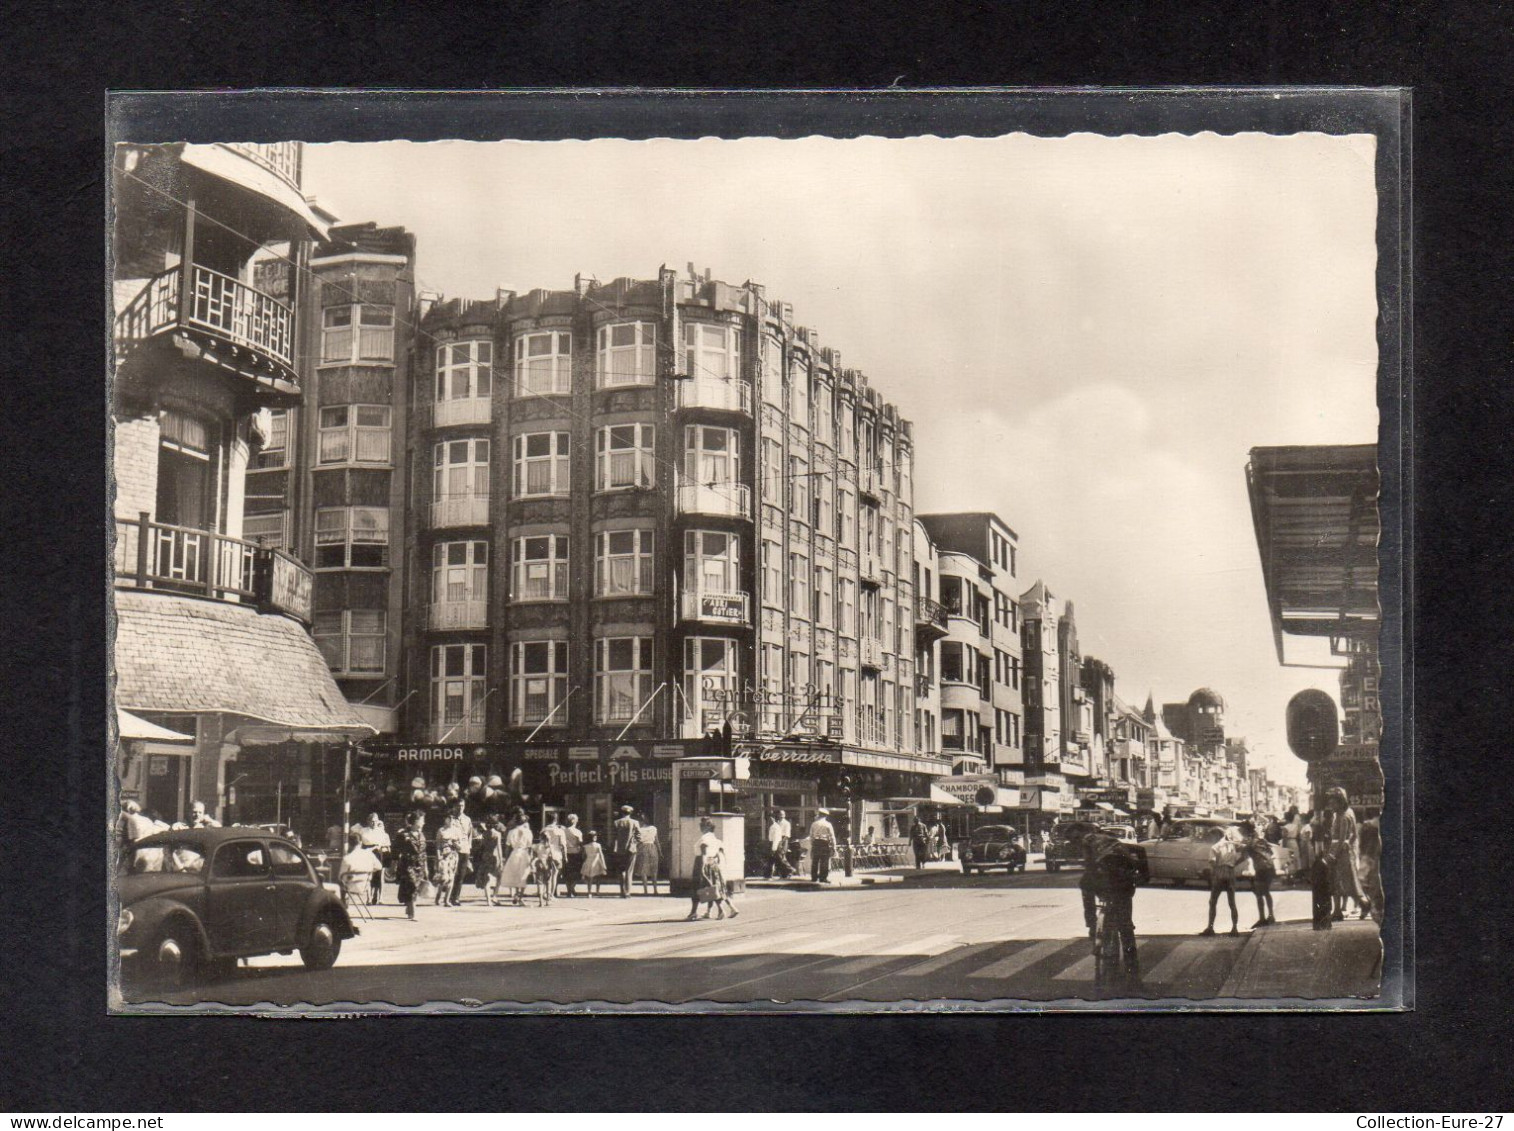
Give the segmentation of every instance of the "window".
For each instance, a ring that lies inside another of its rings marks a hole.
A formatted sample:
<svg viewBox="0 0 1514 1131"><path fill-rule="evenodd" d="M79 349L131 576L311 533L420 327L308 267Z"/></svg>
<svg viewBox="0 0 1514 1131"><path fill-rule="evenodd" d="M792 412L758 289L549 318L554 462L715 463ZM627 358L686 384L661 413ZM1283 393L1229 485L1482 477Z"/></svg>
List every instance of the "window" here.
<svg viewBox="0 0 1514 1131"><path fill-rule="evenodd" d="M941 725L942 747L947 750L965 750L964 729L964 713L961 709L946 708L941 711Z"/></svg>
<svg viewBox="0 0 1514 1131"><path fill-rule="evenodd" d="M566 394L571 391L571 334L567 332L550 331L520 335L514 340L516 396Z"/></svg>
<svg viewBox="0 0 1514 1131"><path fill-rule="evenodd" d="M599 430L596 469L596 487L602 491L632 488L650 488L655 484L654 461L654 426L650 424L630 424L606 427Z"/></svg>
<svg viewBox="0 0 1514 1131"><path fill-rule="evenodd" d="M1009 656L1010 676L1010 683L1012 688L1016 690L1020 689L1021 665L1021 661L1018 657Z"/></svg>
<svg viewBox="0 0 1514 1131"><path fill-rule="evenodd" d="M435 500L469 498L487 498L489 494L489 466L490 442L486 438L439 443L434 446L433 496Z"/></svg>
<svg viewBox="0 0 1514 1131"><path fill-rule="evenodd" d="M789 418L791 423L806 429L810 427L809 396L809 368L807 360L802 355L794 355L789 368Z"/></svg>
<svg viewBox="0 0 1514 1131"><path fill-rule="evenodd" d="M770 405L780 410L783 408L782 345L779 339L770 336L765 339L765 346L762 358L762 398L765 404Z"/></svg>
<svg viewBox="0 0 1514 1131"><path fill-rule="evenodd" d="M685 709L702 730L701 712L708 711L713 715L725 715L738 689L738 648L737 641L721 638L689 637L684 641L684 687Z"/></svg>
<svg viewBox="0 0 1514 1131"><path fill-rule="evenodd" d="M474 398L487 399L492 395L492 340L478 340L443 344L438 347L436 357L436 402L442 402Z"/></svg>
<svg viewBox="0 0 1514 1131"><path fill-rule="evenodd" d="M273 866L274 875L278 876L308 879L310 875L309 867L304 857L293 846L271 841L268 847Z"/></svg>
<svg viewBox="0 0 1514 1131"><path fill-rule="evenodd" d="M739 434L734 430L696 425L685 427L684 473L690 481L708 486L731 485L739 483L740 477L739 459Z"/></svg>
<svg viewBox="0 0 1514 1131"><path fill-rule="evenodd" d="M792 517L802 522L808 522L812 520L811 503L811 487L806 459L799 456L791 456L788 462L789 512Z"/></svg>
<svg viewBox="0 0 1514 1131"><path fill-rule="evenodd" d="M649 322L627 322L602 326L598 329L597 374L598 388L650 384L656 376L656 325Z"/></svg>
<svg viewBox="0 0 1514 1131"><path fill-rule="evenodd" d="M819 534L829 536L834 528L834 501L833 480L829 474L818 473L813 476L813 516L812 520L815 531Z"/></svg>
<svg viewBox="0 0 1514 1131"><path fill-rule="evenodd" d="M569 540L567 535L544 535L514 539L513 545L513 577L512 600L517 603L535 601L564 600L568 598L568 568Z"/></svg>
<svg viewBox="0 0 1514 1131"><path fill-rule="evenodd" d="M691 530L685 532L683 585L687 590L715 595L740 593L741 589L740 572L739 535L709 531Z"/></svg>
<svg viewBox="0 0 1514 1131"><path fill-rule="evenodd" d="M288 527L289 521L289 513L286 509L268 514L244 516L243 539L265 548L288 549L289 545Z"/></svg>
<svg viewBox="0 0 1514 1131"><path fill-rule="evenodd" d="M256 469L287 467L291 433L291 418L289 412L283 409L270 410L269 426L267 438L257 457L254 465Z"/></svg>
<svg viewBox="0 0 1514 1131"><path fill-rule="evenodd" d="M513 440L513 463L514 495L518 497L565 495L569 490L570 458L570 434L566 432L551 432L515 436Z"/></svg>
<svg viewBox="0 0 1514 1131"><path fill-rule="evenodd" d="M488 542L479 540L439 543L433 549L433 603L443 603L487 600L488 592Z"/></svg>
<svg viewBox="0 0 1514 1131"><path fill-rule="evenodd" d="M269 863L264 847L257 842L237 841L221 845L215 852L212 873L218 879L263 879L269 875Z"/></svg>
<svg viewBox="0 0 1514 1131"><path fill-rule="evenodd" d="M790 583L789 608L791 616L809 617L813 601L812 579L810 574L808 558L802 554L790 553L788 559L789 579Z"/></svg>
<svg viewBox="0 0 1514 1131"><path fill-rule="evenodd" d="M834 615L834 573L828 566L817 565L815 571L814 604L814 616L818 626L831 626Z"/></svg>
<svg viewBox="0 0 1514 1131"><path fill-rule="evenodd" d="M645 703L651 688L651 639L646 637L603 638L596 642L596 721L601 724L628 722Z"/></svg>
<svg viewBox="0 0 1514 1131"><path fill-rule="evenodd" d="M784 498L785 470L783 456L783 446L780 440L764 437L763 444L762 469L764 480L764 496L775 504L781 504Z"/></svg>
<svg viewBox="0 0 1514 1131"><path fill-rule="evenodd" d="M855 419L855 413L848 405L843 404L840 415L840 457L855 464L857 457Z"/></svg>
<svg viewBox="0 0 1514 1131"><path fill-rule="evenodd" d="M766 643L762 647L762 667L761 680L764 702L760 709L761 729L765 731L776 731L781 729L784 709L781 703L783 684L783 645Z"/></svg>
<svg viewBox="0 0 1514 1131"><path fill-rule="evenodd" d="M818 380L814 383L812 410L813 428L816 441L828 445L834 444L834 424L831 386L827 381Z"/></svg>
<svg viewBox="0 0 1514 1131"><path fill-rule="evenodd" d="M695 380L738 380L741 375L741 347L740 332L737 327L685 321L684 328L685 364L688 377Z"/></svg>
<svg viewBox="0 0 1514 1131"><path fill-rule="evenodd" d="M445 728L484 723L485 684L487 677L487 647L481 643L432 647L432 699L433 718Z"/></svg>
<svg viewBox="0 0 1514 1131"><path fill-rule="evenodd" d="M940 647L940 661L941 679L945 682L969 683L976 682L978 663L976 650L967 645L952 641L943 641Z"/></svg>
<svg viewBox="0 0 1514 1131"><path fill-rule="evenodd" d="M855 549L857 528L856 495L844 487L837 490L837 528L836 535L838 543L845 548Z"/></svg>
<svg viewBox="0 0 1514 1131"><path fill-rule="evenodd" d="M354 462L388 464L391 458L391 410L389 406L371 405L347 405L321 408L319 419L319 464L333 464Z"/></svg>
<svg viewBox="0 0 1514 1131"><path fill-rule="evenodd" d="M389 533L389 509L385 507L331 507L317 509L315 536L316 569L365 568L387 568Z"/></svg>
<svg viewBox="0 0 1514 1131"><path fill-rule="evenodd" d="M838 580L838 591L837 630L844 635L853 635L856 631L856 581L841 576Z"/></svg>
<svg viewBox="0 0 1514 1131"><path fill-rule="evenodd" d="M392 362L394 354L394 308L388 305L354 304L327 308L323 311L322 364L360 363L373 361Z"/></svg>
<svg viewBox="0 0 1514 1131"><path fill-rule="evenodd" d="M653 583L653 531L649 529L620 530L596 533L596 570L595 591L598 596L614 597L652 594Z"/></svg>
<svg viewBox="0 0 1514 1131"><path fill-rule="evenodd" d="M783 603L783 556L780 542L764 539L763 544L762 571L762 599L765 604L781 608Z"/></svg>
<svg viewBox="0 0 1514 1131"><path fill-rule="evenodd" d="M382 674L385 669L385 644L386 612L379 610L345 610L316 614L312 627L312 636L333 672L341 675Z"/></svg>
<svg viewBox="0 0 1514 1131"><path fill-rule="evenodd" d="M568 645L565 641L516 642L512 647L511 702L511 726L533 726L551 718L553 724L567 726L567 714L557 709L565 701L567 693Z"/></svg>

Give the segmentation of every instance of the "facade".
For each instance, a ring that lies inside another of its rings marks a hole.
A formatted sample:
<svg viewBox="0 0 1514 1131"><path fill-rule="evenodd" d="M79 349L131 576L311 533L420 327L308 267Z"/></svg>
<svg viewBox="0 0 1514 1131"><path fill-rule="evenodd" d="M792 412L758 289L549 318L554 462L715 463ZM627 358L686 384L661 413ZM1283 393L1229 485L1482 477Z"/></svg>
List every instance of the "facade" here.
<svg viewBox="0 0 1514 1131"><path fill-rule="evenodd" d="M297 303L260 285L269 262L290 266L290 287L299 285L304 254L328 223L301 194L299 144L118 146L113 169L114 376L112 384L116 704L122 713L119 771L122 795L165 821L184 820L194 799L225 819L279 819L284 798L307 797L328 786L329 752L370 731L342 697L307 631L312 619L312 574L285 550L245 538L245 471L269 440L266 411L299 403ZM277 773L270 772L262 754L274 746L293 748ZM164 739L170 731L192 741Z"/></svg>
<svg viewBox="0 0 1514 1131"><path fill-rule="evenodd" d="M406 369L404 343L396 342L390 468L343 468L344 486L303 502L305 511L377 506L387 490L393 544L384 589L352 558L317 570L317 615L351 632L355 613L387 611L384 667L342 672L344 685L389 708L396 749L366 760L359 774L388 799L495 775L533 805L571 807L597 828L622 801L666 820L674 758L732 746L749 760L750 776L694 792L680 808L684 815L746 797L752 836L767 810L784 807L797 826L824 802L927 795L927 780L951 767L937 752L938 717L928 704L919 711L920 564L936 585L933 557L916 553L911 428L868 382L754 283L737 286L664 268L653 279L576 280L572 290L502 291L488 301L438 300L421 313ZM362 303L408 302L410 246L397 234L336 230L311 262L316 271L360 271ZM383 371L360 358L320 376L320 397L304 413L384 404Z"/></svg>
<svg viewBox="0 0 1514 1131"><path fill-rule="evenodd" d="M1023 674L1022 678L1025 793L1034 790L1041 810L1049 818L1076 808L1077 799L1062 770L1063 753L1059 633L1059 603L1044 581L1039 580L1020 597Z"/></svg>

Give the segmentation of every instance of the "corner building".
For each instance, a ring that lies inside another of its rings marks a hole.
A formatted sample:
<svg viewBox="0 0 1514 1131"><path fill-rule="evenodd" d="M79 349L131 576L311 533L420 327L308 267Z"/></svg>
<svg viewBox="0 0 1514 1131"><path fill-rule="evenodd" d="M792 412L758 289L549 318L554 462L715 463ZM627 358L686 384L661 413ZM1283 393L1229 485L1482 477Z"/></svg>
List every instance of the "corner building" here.
<svg viewBox="0 0 1514 1131"><path fill-rule="evenodd" d="M736 753L750 757L750 778L708 784L683 801L683 813L740 807L753 842L776 807L799 826L823 803L858 814L864 797L926 796L929 778L950 771L950 762L922 746L927 727L916 727L916 599L911 427L873 388L757 284L729 285L701 273L662 269L654 279L576 280L573 290L500 291L491 301L435 301L421 315L415 348L404 522L408 557L398 717L402 742L432 753L402 769L426 780L521 772L522 792L535 806L571 808L601 830L616 805L628 802L666 821L673 757L705 752L710 732L730 726ZM472 746L455 759L435 750Z"/></svg>

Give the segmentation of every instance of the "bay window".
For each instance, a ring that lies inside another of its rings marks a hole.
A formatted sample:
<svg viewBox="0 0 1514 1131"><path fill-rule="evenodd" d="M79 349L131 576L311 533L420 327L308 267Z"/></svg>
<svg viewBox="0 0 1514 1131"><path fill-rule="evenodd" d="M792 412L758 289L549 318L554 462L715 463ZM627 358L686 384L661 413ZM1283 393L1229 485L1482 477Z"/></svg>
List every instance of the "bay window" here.
<svg viewBox="0 0 1514 1131"><path fill-rule="evenodd" d="M567 697L568 645L566 641L516 642L512 647L510 720L512 726L534 726L551 718L550 725L567 726L567 712L558 709Z"/></svg>
<svg viewBox="0 0 1514 1131"><path fill-rule="evenodd" d="M390 305L364 304L359 303L325 308L323 312L321 349L321 364L358 364L368 362L392 362L394 354L394 308Z"/></svg>
<svg viewBox="0 0 1514 1131"><path fill-rule="evenodd" d="M651 488L655 482L654 454L655 428L652 424L628 424L605 427L599 430L596 464L596 488L601 491L635 488Z"/></svg>
<svg viewBox="0 0 1514 1131"><path fill-rule="evenodd" d="M447 343L438 346L436 354L436 399L438 403L470 399L488 399L492 394L492 381L493 343L489 339Z"/></svg>
<svg viewBox="0 0 1514 1131"><path fill-rule="evenodd" d="M645 702L651 691L652 661L652 639L647 637L600 638L596 643L595 683L596 687L596 722L600 724L624 723L632 719Z"/></svg>
<svg viewBox="0 0 1514 1131"><path fill-rule="evenodd" d="M734 697L739 687L738 672L738 646L735 640L722 638L690 637L684 640L683 683L685 718L694 724L688 729L691 737L703 733L703 712L723 716L734 708Z"/></svg>
<svg viewBox="0 0 1514 1131"><path fill-rule="evenodd" d="M362 463L387 464L391 461L391 408L383 405L347 405L326 407L320 409L318 463L323 464Z"/></svg>
<svg viewBox="0 0 1514 1131"><path fill-rule="evenodd" d="M520 397L537 395L566 394L571 392L571 368L572 334L561 331L546 331L519 335L514 341L515 371L515 396Z"/></svg>
<svg viewBox="0 0 1514 1131"><path fill-rule="evenodd" d="M694 425L685 427L684 474L692 482L713 487L738 484L740 479L739 456L739 433L731 429Z"/></svg>
<svg viewBox="0 0 1514 1131"><path fill-rule="evenodd" d="M685 368L689 379L697 381L733 381L741 378L741 336L739 327L685 321L684 329Z"/></svg>
<svg viewBox="0 0 1514 1131"><path fill-rule="evenodd" d="M513 541L512 601L516 603L539 601L567 600L568 596L568 570L569 540L567 535L544 535L518 538Z"/></svg>
<svg viewBox="0 0 1514 1131"><path fill-rule="evenodd" d="M569 490L570 462L570 432L548 432L520 435L513 438L513 488L515 497L566 495Z"/></svg>
<svg viewBox="0 0 1514 1131"><path fill-rule="evenodd" d="M625 322L602 326L597 330L597 385L601 388L652 384L656 375L656 325L650 322Z"/></svg>
<svg viewBox="0 0 1514 1131"><path fill-rule="evenodd" d="M692 530L684 532L684 587L691 591L714 595L736 594L741 591L739 552L740 540L738 535L729 533Z"/></svg>
<svg viewBox="0 0 1514 1131"><path fill-rule="evenodd" d="M389 509L385 507L318 507L315 516L315 569L358 569L387 567L389 536Z"/></svg>
<svg viewBox="0 0 1514 1131"><path fill-rule="evenodd" d="M450 731L452 736L465 727L474 734L481 736L483 731L487 673L487 646L482 644L433 646L431 672L432 718L438 725L438 742Z"/></svg>
<svg viewBox="0 0 1514 1131"><path fill-rule="evenodd" d="M809 367L807 359L803 355L797 354L792 358L789 370L789 419L791 423L806 429L810 427Z"/></svg>
<svg viewBox="0 0 1514 1131"><path fill-rule="evenodd" d="M487 498L489 494L489 466L490 442L486 438L439 443L434 446L433 498L437 501L464 498Z"/></svg>
<svg viewBox="0 0 1514 1131"><path fill-rule="evenodd" d="M386 612L382 610L364 610L355 609L315 614L311 634L333 673L340 675L375 675L384 673L386 654Z"/></svg>
<svg viewBox="0 0 1514 1131"><path fill-rule="evenodd" d="M433 572L432 601L436 604L488 600L488 542L481 540L437 543L433 551Z"/></svg>
<svg viewBox="0 0 1514 1131"><path fill-rule="evenodd" d="M595 537L596 547L595 592L598 596L613 597L651 595L653 585L653 531L649 529L598 532Z"/></svg>

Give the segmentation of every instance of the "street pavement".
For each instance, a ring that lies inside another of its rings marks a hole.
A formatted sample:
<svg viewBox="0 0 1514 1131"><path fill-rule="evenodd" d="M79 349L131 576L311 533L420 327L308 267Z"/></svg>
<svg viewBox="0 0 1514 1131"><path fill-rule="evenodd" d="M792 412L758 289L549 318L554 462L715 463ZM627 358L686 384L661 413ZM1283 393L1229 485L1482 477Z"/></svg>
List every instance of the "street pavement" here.
<svg viewBox="0 0 1514 1131"><path fill-rule="evenodd" d="M552 905L490 908L476 895L460 909L422 906L414 923L393 902L373 909L377 918L359 921L361 935L347 942L334 970L305 972L297 956L256 958L225 979L166 996L125 986L127 1002L323 1005L339 1003L614 1003L620 1006L719 1003L965 1002L1095 1000L1093 961L1082 918L1077 872L1050 875L1033 865L1025 874L969 876L944 866L826 890L756 889L739 898L739 918L687 922L688 899L670 895L560 899ZM1135 913L1144 998L1372 997L1381 965L1376 924L1351 921L1324 933L1308 929L1308 891L1286 889L1275 892L1278 926L1249 931L1257 911L1250 892L1239 893L1241 935L1231 938L1223 899L1217 937L1198 937L1206 918L1207 892L1152 885L1138 892Z"/></svg>

